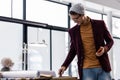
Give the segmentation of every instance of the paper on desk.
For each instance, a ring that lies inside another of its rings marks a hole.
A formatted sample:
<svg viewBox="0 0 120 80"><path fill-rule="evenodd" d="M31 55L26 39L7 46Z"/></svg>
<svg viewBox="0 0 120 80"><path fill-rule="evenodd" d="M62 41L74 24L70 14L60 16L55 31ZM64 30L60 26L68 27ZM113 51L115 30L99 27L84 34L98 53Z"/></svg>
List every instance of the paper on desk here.
<svg viewBox="0 0 120 80"><path fill-rule="evenodd" d="M3 78L32 78L39 77L40 76L40 72L38 71L9 71L5 72L2 72Z"/></svg>

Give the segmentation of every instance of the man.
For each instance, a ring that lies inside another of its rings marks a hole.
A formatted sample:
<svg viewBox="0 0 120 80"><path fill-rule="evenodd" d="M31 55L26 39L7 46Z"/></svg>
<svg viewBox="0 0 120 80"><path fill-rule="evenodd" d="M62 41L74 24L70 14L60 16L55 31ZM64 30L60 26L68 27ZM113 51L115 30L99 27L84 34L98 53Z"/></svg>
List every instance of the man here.
<svg viewBox="0 0 120 80"><path fill-rule="evenodd" d="M78 59L77 65L78 63L78 71L80 80L111 80L111 78L110 74L111 68L107 52L109 51L113 44L113 40L108 30L107 29L105 24L103 20L96 20L92 19L87 16L85 16L85 12L84 8L82 4L78 3L78 4L73 5L70 9L69 13L72 20L76 23L77 23L74 27L69 30L69 34L71 39L70 49L65 61L64 62L59 70L58 74L61 76L63 76L62 75L74 58L76 54Z"/></svg>

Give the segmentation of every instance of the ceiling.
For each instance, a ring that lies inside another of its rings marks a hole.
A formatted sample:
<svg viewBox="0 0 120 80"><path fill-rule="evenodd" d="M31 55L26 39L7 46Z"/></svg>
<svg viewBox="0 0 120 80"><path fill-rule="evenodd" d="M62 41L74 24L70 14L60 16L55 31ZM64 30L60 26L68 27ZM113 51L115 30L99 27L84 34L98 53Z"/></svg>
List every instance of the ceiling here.
<svg viewBox="0 0 120 80"><path fill-rule="evenodd" d="M59 1L63 1L67 2L76 3L81 2L79 3L89 2L98 4L102 6L102 10L104 7L104 10L108 11L106 10L110 11L108 10L112 11L112 15L113 14L120 16L120 0L56 0ZM98 8L97 9L99 8L100 11L100 7L93 7L95 6L92 4L88 6L92 8L94 9ZM87 6L89 5L85 5ZM106 7L107 7L107 8L106 9Z"/></svg>
<svg viewBox="0 0 120 80"><path fill-rule="evenodd" d="M120 0L84 0L87 1L99 4L112 8L120 10Z"/></svg>

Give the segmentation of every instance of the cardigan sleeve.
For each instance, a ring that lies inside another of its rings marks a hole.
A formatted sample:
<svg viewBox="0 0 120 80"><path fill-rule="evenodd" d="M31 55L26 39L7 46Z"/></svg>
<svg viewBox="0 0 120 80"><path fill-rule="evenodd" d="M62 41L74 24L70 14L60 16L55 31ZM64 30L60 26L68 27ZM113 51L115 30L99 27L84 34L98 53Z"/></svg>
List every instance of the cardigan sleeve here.
<svg viewBox="0 0 120 80"><path fill-rule="evenodd" d="M105 52L108 52L112 46L114 42L112 37L105 24L103 20L104 32L104 36L106 44L104 47L105 48Z"/></svg>
<svg viewBox="0 0 120 80"><path fill-rule="evenodd" d="M70 40L70 48L67 56L63 64L61 65L64 66L67 68L74 58L76 54L75 48L74 45L73 36L69 30Z"/></svg>

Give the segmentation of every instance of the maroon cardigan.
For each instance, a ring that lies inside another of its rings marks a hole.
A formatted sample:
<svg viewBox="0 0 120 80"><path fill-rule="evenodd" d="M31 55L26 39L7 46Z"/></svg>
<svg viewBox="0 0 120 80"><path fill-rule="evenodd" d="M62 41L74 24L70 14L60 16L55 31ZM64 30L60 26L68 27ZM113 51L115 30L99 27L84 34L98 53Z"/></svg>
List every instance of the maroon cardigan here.
<svg viewBox="0 0 120 80"><path fill-rule="evenodd" d="M92 19L90 20L92 25L93 33L95 44L96 49L97 51L100 47L101 46L105 46L107 47L107 51L101 56L96 58L98 58L103 70L107 72L110 72L111 70L110 62L109 61L107 52L109 51L113 44L114 43L112 38L108 30L107 29L105 24L103 20L94 20ZM78 71L80 79L81 80L82 80L82 71L84 56L84 51L82 42L80 32L80 26L77 25L76 24L73 28L69 29L69 33L71 40L70 49L68 54L63 64L61 65L64 66L67 68L73 59L74 59L74 58L76 54L78 59L77 65L78 63Z"/></svg>

